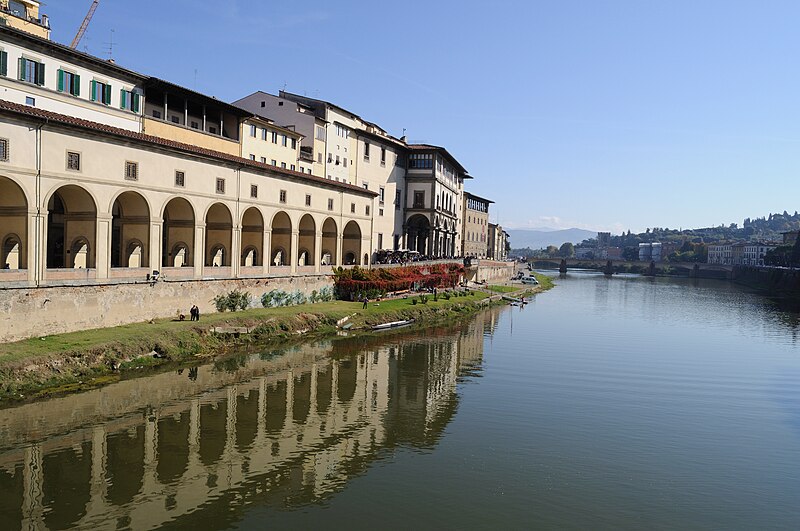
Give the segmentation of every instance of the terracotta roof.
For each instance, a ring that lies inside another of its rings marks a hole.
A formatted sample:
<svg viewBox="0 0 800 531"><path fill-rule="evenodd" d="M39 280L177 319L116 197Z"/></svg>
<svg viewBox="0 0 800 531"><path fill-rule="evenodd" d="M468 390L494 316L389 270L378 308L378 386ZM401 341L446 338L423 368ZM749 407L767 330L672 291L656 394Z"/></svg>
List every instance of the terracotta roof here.
<svg viewBox="0 0 800 531"><path fill-rule="evenodd" d="M128 139L152 145L156 145L239 165L246 167L265 170L288 177L299 179L314 184L322 185L376 198L378 194L360 187L282 168L205 148L150 135L131 131L91 121L77 118L45 110L0 99L0 111L35 118L62 125L75 127Z"/></svg>

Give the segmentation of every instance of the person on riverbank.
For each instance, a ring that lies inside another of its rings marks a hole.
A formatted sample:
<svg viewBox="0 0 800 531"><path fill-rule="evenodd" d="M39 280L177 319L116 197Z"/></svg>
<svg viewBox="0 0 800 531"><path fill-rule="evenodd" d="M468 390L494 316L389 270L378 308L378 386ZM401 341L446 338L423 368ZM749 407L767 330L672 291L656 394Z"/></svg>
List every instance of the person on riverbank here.
<svg viewBox="0 0 800 531"><path fill-rule="evenodd" d="M363 304L362 309L367 309L369 300L368 297L365 296L363 299Z"/></svg>

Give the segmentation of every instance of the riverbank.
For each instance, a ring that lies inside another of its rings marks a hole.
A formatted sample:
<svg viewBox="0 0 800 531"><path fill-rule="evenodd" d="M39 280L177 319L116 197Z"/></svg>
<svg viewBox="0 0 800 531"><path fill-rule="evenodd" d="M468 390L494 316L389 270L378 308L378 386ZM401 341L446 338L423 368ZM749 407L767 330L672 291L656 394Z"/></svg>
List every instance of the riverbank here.
<svg viewBox="0 0 800 531"><path fill-rule="evenodd" d="M479 290L471 290L468 295L459 296L439 294L436 301L430 294L424 304L417 295L372 303L364 310L361 303L337 301L276 308L255 308L233 313L204 314L199 322L162 319L109 328L49 336L0 345L0 402L32 400L99 387L119 380L170 368L212 361L238 350L335 336L341 330L337 324L346 326L349 334L368 333L374 325L414 318L417 327L430 326L472 314L492 303L502 303L500 296ZM552 288L553 282L543 275L534 290L524 286L510 293L521 295L533 294Z"/></svg>

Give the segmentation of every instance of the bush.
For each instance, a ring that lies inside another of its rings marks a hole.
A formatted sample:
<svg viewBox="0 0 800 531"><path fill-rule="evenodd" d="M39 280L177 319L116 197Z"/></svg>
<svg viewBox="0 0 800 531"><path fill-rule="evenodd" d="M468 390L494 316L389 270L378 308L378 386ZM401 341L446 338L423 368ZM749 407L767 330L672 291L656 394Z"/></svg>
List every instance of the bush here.
<svg viewBox="0 0 800 531"><path fill-rule="evenodd" d="M418 302L416 298L413 298L412 301L412 305L417 305Z"/></svg>
<svg viewBox="0 0 800 531"><path fill-rule="evenodd" d="M222 312L229 311L233 312L246 309L250 306L252 299L250 293L237 290L233 290L227 294L214 297L213 301L218 312Z"/></svg>
<svg viewBox="0 0 800 531"><path fill-rule="evenodd" d="M420 303L423 304L427 304L429 299L428 295L424 294L420 294L419 297Z"/></svg>

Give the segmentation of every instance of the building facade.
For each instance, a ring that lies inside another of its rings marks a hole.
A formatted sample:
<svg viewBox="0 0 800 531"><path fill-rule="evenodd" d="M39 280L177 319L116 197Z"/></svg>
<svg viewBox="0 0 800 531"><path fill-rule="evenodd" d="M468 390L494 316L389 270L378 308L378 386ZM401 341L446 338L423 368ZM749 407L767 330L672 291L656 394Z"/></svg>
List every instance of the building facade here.
<svg viewBox="0 0 800 531"><path fill-rule="evenodd" d="M479 197L479 196L464 191L463 212L461 217L463 221L463 230L461 238L462 242L462 250L461 254L465 257L487 258L488 254L489 244L488 232L489 218L489 206L493 201Z"/></svg>
<svg viewBox="0 0 800 531"><path fill-rule="evenodd" d="M489 243L488 248L488 258L500 261L506 260L508 257L508 250L510 246L510 241L508 233L500 225L490 223L488 226L488 239Z"/></svg>

